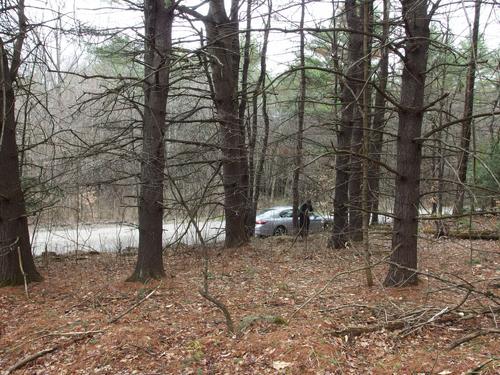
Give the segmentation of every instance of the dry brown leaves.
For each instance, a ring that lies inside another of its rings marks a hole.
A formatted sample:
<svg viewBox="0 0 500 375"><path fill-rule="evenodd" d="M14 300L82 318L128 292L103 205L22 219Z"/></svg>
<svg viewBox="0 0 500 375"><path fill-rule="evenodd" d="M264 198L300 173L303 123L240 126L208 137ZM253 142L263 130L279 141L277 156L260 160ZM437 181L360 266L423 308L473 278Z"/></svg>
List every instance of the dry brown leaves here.
<svg viewBox="0 0 500 375"><path fill-rule="evenodd" d="M385 289L380 284L385 275L386 266L377 266L374 272L378 281L372 289L364 287L364 272L352 273L339 278L289 320L294 311L337 273L363 266L363 258L355 246L343 251L327 250L325 235L315 235L307 242L298 242L291 248L292 238L273 238L255 241L249 246L235 250L210 249L210 292L226 304L236 322L245 321L244 329L240 337L228 337L222 313L197 293L202 281L202 262L200 249L172 249L165 260L169 276L149 299L113 324L106 323L142 298L159 285L157 281L148 285L125 283L125 279L132 271L135 258L106 254L50 260L47 268L42 261L39 267L45 278L43 282L29 286L32 300L27 300L22 287L0 289L0 369L4 370L28 355L57 345L56 350L33 361L14 373L21 374L265 374L461 374L493 358L482 370L486 374L500 373L500 335L483 335L448 351L452 342L478 329L495 327L500 318L494 314L474 314L492 303L486 297L473 293L451 319L441 319L426 325L403 338L395 331L380 330L354 337L340 337L334 333L350 326L369 326L420 309L440 309L456 306L467 293L423 275L417 288ZM420 239L420 269L454 282L468 282L479 290L499 294L500 272L499 242L490 241L455 241ZM389 243L387 237L374 235L371 242L375 260L388 255ZM76 332L91 332L80 337Z"/></svg>

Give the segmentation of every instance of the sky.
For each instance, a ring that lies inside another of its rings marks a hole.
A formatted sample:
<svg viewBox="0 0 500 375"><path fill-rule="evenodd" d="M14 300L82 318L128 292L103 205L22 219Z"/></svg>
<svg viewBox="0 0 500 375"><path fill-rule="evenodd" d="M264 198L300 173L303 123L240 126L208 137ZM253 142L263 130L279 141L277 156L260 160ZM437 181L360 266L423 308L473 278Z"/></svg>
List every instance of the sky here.
<svg viewBox="0 0 500 375"><path fill-rule="evenodd" d="M143 21L142 12L125 10L126 5L117 0L27 0L27 6L32 7L28 12L31 19L42 20L53 19L58 9L67 16L65 24L71 27L72 19L76 19L86 24L104 28L127 28L133 26L140 31ZM461 1L440 8L434 22L435 27L448 22L444 14L450 14L449 22L451 30L456 42L465 41L470 34L473 18L473 3ZM270 37L268 57L268 67L276 73L286 70L290 61L293 60L298 47L298 35L293 33L285 34L278 32L273 32ZM481 11L481 26L480 31L484 37L489 48L498 48L500 44L500 7L491 5L492 0L487 3L483 4ZM273 27L290 28L296 28L300 17L300 6L290 7L290 2L285 0L274 0L273 9L286 9L275 13L272 20ZM327 26L332 13L332 1L313 1L307 5L306 26L314 27L321 24ZM65 39L63 50L68 64L74 64L74 60L81 54L81 47L76 39ZM173 38L178 40L193 39L189 26L185 21L182 25L178 23L174 29ZM261 15L267 10L262 5L253 21L254 28L262 28ZM184 4L188 5L198 3L193 0L184 0ZM185 46L189 48L198 48L197 43L189 45L184 42ZM381 10L381 0L376 0L375 7ZM202 13L207 9L206 5L198 10ZM399 2L393 1L394 6L398 6ZM242 21L241 29L246 28ZM196 26L201 28L201 23ZM452 7L453 11L449 12Z"/></svg>

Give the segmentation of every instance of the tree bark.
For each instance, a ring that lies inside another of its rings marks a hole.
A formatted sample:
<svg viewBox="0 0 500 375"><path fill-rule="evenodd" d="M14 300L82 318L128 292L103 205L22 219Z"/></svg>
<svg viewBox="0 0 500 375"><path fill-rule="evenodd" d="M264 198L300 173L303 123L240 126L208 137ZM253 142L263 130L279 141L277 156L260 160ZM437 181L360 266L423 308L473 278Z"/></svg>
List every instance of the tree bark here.
<svg viewBox="0 0 500 375"><path fill-rule="evenodd" d="M379 220L378 214L379 210L380 190L380 163L383 145L383 132L385 125L385 117L386 113L385 104L385 98L383 94L386 90L387 86L388 73L389 51L387 47L389 28L389 0L384 0L383 5L383 27L380 51L381 55L380 61L378 85L379 89L375 96L375 111L372 126L372 133L370 145L370 158L375 161L370 163L369 178L370 209L372 220L372 224L377 224Z"/></svg>
<svg viewBox="0 0 500 375"><path fill-rule="evenodd" d="M353 32L349 34L347 64L349 67L346 73L346 79L343 85L342 92L342 109L341 124L337 133L337 148L339 152L336 156L336 174L334 200L334 219L332 235L329 241L329 247L334 248L343 248L349 238L349 214L348 205L353 203L349 201L350 159L349 152L351 148L352 133L355 117L358 122L358 129L362 132L362 120L358 112L356 100L357 100L356 93L360 93L362 84L363 72L362 54L363 40L363 34ZM356 0L346 0L346 5L345 9L348 27L352 30L362 31L362 22L356 7ZM361 189L359 189L359 197L360 199ZM361 220L360 229L362 224Z"/></svg>
<svg viewBox="0 0 500 375"><path fill-rule="evenodd" d="M212 78L215 92L215 104L218 120L221 126L222 134L224 202L224 207L226 223L225 247L237 247L250 241L245 227L247 211L248 171L247 152L245 146L245 132L239 117L238 92L238 82L240 55L239 44L238 0L233 0L229 16L227 14L223 0L210 0L208 16L204 19L207 30L208 46L211 57Z"/></svg>
<svg viewBox="0 0 500 375"><path fill-rule="evenodd" d="M146 0L144 5L146 37L145 42L145 63L144 96L145 103L143 119L143 142L141 166L141 182L138 213L139 217L139 242L138 257L135 269L127 281L137 281L144 282L150 279L157 279L165 276L163 264L163 246L162 242L163 226L163 188L165 161L166 106L168 94L172 43L171 39L174 14L174 6L166 6L165 0Z"/></svg>
<svg viewBox="0 0 500 375"><path fill-rule="evenodd" d="M14 41L11 51L10 68L6 49L2 40L0 38L0 286L11 285L18 285L24 283L24 279L19 261L18 248L21 254L22 267L29 282L43 280L35 266L32 255L28 228L27 215L20 177L19 157L16 139L16 122L14 85L21 60L21 53L26 31L26 19L24 13L24 0L18 1L18 34Z"/></svg>
<svg viewBox="0 0 500 375"><path fill-rule="evenodd" d="M453 214L458 215L463 213L465 190L465 185L467 182L468 157L470 146L472 127L472 121L474 98L474 92L477 56L479 28L480 10L481 0L475 0L475 11L471 43L471 50L470 54L466 80L464 107L462 127L461 132L460 149L457 168L459 181L457 189L456 200L454 207Z"/></svg>
<svg viewBox="0 0 500 375"><path fill-rule="evenodd" d="M363 78L365 85L363 92L363 145L362 149L363 153L367 158L363 159L362 182L362 235L364 254L366 266L365 274L368 288L373 286L373 278L371 266L371 258L369 238L369 225L370 217L368 195L368 182L369 160L367 159L369 155L369 146L370 136L369 129L371 97L371 92L369 89L368 82L370 78L371 58L371 44L372 40L369 36L373 19L373 12L372 10L373 4L371 0L364 0L363 7L363 49L364 59Z"/></svg>
<svg viewBox="0 0 500 375"><path fill-rule="evenodd" d="M254 116L253 123L254 133L257 133L258 111L258 97L260 92L262 98L261 109L264 125L261 151L257 163L253 179L254 191L252 199L252 209L251 213L252 228L255 229L255 222L258 204L262 187L262 179L264 172L264 167L267 157L270 122L267 107L267 93L265 88L267 69L266 65L268 41L270 32L272 8L272 3L268 2L268 15L264 33L263 42L261 51L260 68L260 74L256 85L256 89L253 95L252 102Z"/></svg>
<svg viewBox="0 0 500 375"><path fill-rule="evenodd" d="M351 160L349 186L349 225L350 239L353 241L361 241L363 238L363 218L362 203L364 198L362 195L363 175L362 168L363 164L363 160L359 155L363 155L364 118L368 119L368 113L364 113L364 100L369 100L368 85L364 83L364 70L365 60L369 65L370 53L364 54L363 42L364 40L364 25L365 11L369 12L369 7L365 7L364 0L354 5L356 14L348 19L348 26L355 32L350 34L350 38L353 38L355 45L360 47L356 54L356 59L349 62L356 65L355 72L356 81L354 94L356 103L354 108L352 138L351 143Z"/></svg>
<svg viewBox="0 0 500 375"><path fill-rule="evenodd" d="M300 68L301 66L300 74L299 89L297 105L298 105L297 120L298 127L297 128L296 148L295 157L295 166L293 176L292 186L293 226L295 230L299 229L298 222L298 210L300 202L300 194L299 189L300 179L303 169L303 148L305 104L306 86L305 57L305 34L303 28L304 28L305 14L305 0L301 0L301 17L299 26L300 30L300 45L299 50Z"/></svg>
<svg viewBox="0 0 500 375"><path fill-rule="evenodd" d="M429 41L429 27L430 17L427 13L427 1L415 0L401 0L406 33L405 52L399 113L397 145L397 172L395 188L394 215L395 215L392 239L392 250L390 267L384 283L385 286L402 286L414 284L418 282L417 274L411 270L417 268L417 246L418 216L421 158L421 143L416 139L420 137L424 112L423 104Z"/></svg>

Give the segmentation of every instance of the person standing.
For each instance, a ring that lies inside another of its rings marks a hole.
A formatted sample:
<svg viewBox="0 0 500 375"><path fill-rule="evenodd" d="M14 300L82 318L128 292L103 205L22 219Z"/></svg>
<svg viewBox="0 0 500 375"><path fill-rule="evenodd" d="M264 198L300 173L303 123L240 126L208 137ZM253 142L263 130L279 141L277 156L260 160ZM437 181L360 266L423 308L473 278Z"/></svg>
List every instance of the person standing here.
<svg viewBox="0 0 500 375"><path fill-rule="evenodd" d="M299 209L299 233L301 237L307 237L309 229L310 221L309 213L313 211L311 200L308 200L302 204Z"/></svg>

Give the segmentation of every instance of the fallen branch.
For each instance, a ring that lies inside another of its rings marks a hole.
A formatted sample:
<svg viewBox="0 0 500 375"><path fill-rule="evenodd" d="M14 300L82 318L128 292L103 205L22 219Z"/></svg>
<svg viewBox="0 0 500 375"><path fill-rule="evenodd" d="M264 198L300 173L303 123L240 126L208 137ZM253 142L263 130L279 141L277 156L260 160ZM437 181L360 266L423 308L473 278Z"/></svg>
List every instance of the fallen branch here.
<svg viewBox="0 0 500 375"><path fill-rule="evenodd" d="M405 337L426 325L434 321L439 317L442 316L450 311L451 310L447 307L446 307L425 321L417 324L401 332L401 337Z"/></svg>
<svg viewBox="0 0 500 375"><path fill-rule="evenodd" d="M29 363L45 355L53 352L60 349L64 345L70 345L75 343L89 336L94 334L104 332L101 330L93 330L95 331L72 332L57 332L48 334L41 337L52 336L77 336L70 340L59 344L47 349L42 350L28 356L19 361L2 373L2 375L9 375L14 371L19 369Z"/></svg>
<svg viewBox="0 0 500 375"><path fill-rule="evenodd" d="M380 264L385 262L385 258L369 266L361 267L354 269L337 273L331 279L327 281L325 285L314 293L294 311L290 316L289 321L294 318L297 313L314 299L324 292L335 280L341 276L357 272L366 270L368 268L372 268Z"/></svg>
<svg viewBox="0 0 500 375"><path fill-rule="evenodd" d="M451 343L448 349L451 350L461 345L462 344L472 340L480 336L491 334L500 334L500 329L494 328L490 328L488 329L481 329L477 331L463 337Z"/></svg>
<svg viewBox="0 0 500 375"><path fill-rule="evenodd" d="M123 312L112 318L108 320L108 324L110 324L114 323L130 312L136 308L148 299L159 289L162 284L160 281L160 284L153 290L147 295L139 301Z"/></svg>
<svg viewBox="0 0 500 375"><path fill-rule="evenodd" d="M358 326L348 327L345 329L338 331L334 331L333 334L335 336L347 336L350 338L362 335L362 334L374 332L384 329L386 330L393 331L398 329L402 329L405 326L406 322L402 320L396 320L398 321L386 322L388 323L379 324L371 326Z"/></svg>
<svg viewBox="0 0 500 375"><path fill-rule="evenodd" d="M466 373L468 375L475 375L480 374L482 369L490 363L494 361L498 361L500 359L498 358L492 357L494 358L489 358L489 359L481 363L477 366Z"/></svg>
<svg viewBox="0 0 500 375"><path fill-rule="evenodd" d="M42 350L26 357L16 363L12 366L7 369L3 374L4 375L8 375L12 373L14 371L39 358L49 353L56 351L59 347L60 346L54 346L54 347Z"/></svg>

